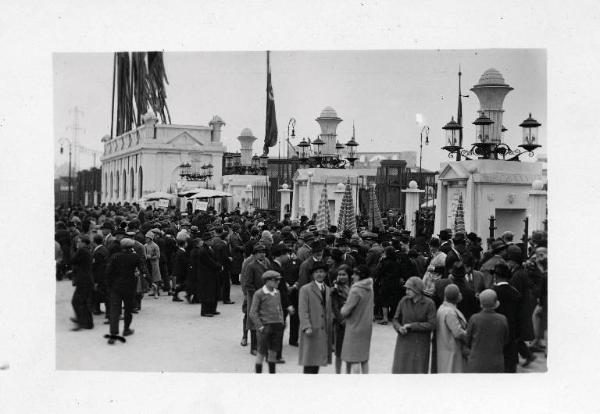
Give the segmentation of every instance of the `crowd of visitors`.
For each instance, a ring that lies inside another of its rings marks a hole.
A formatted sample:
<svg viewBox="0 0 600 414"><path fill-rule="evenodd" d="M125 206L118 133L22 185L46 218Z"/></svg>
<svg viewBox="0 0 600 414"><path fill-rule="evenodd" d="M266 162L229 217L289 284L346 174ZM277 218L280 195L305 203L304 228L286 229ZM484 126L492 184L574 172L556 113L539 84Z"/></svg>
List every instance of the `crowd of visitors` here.
<svg viewBox="0 0 600 414"><path fill-rule="evenodd" d="M445 229L433 237L410 237L410 233L387 225L382 229L366 229L359 220L358 232L340 231L334 226L317 230L315 217L292 220L287 216L281 221L267 213L218 213L212 209L187 214L173 208L154 209L126 203L93 207L57 207L55 214L56 279L70 278L75 288L72 299L74 330L95 329L92 316L104 313L109 345L135 332L131 327L133 315L141 312L144 296L157 298L162 294L171 296L173 301L199 305L201 317L217 317L219 303L231 305L231 284L242 286L241 343L255 358L255 372L260 373L266 358L270 374L275 372L277 363L285 363L281 349L289 321L288 345L299 347L298 363L305 373L316 373L335 359L335 373L341 373L343 361L346 373L368 373L373 323L390 324L397 333L394 355L389 355L392 373L516 372L520 354L524 366L531 364L538 352L546 352L547 296L547 240L545 232L534 232L526 244L515 242L510 231L489 242L486 250L479 235ZM121 318L124 324L121 337L119 327Z"/></svg>

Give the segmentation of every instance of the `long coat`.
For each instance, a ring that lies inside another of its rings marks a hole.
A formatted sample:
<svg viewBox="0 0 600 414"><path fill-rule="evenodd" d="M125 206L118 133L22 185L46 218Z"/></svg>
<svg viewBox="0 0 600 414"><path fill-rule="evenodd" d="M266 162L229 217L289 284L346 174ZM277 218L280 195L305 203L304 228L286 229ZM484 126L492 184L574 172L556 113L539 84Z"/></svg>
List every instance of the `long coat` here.
<svg viewBox="0 0 600 414"><path fill-rule="evenodd" d="M435 329L436 317L436 309L433 300L426 297L422 296L415 301L407 296L400 300L393 319L397 321L402 325L410 323L410 331L405 335L398 334L395 349L392 373L396 374L405 373L427 373L429 360L431 332Z"/></svg>
<svg viewBox="0 0 600 414"><path fill-rule="evenodd" d="M505 371L505 366L503 352L504 345L508 343L509 337L509 333L508 324L505 316L489 310L484 310L472 316L468 323L467 334L467 343L470 347L470 351L467 363L467 372L474 373L500 373Z"/></svg>
<svg viewBox="0 0 600 414"><path fill-rule="evenodd" d="M300 289L299 296L299 327L300 331L299 348L299 365L306 366L324 366L331 363L332 344L333 340L332 316L332 312L330 296L330 288L325 285L325 302L320 290L314 281L305 285ZM307 328L311 328L313 333L309 336L304 332Z"/></svg>
<svg viewBox="0 0 600 414"><path fill-rule="evenodd" d="M78 249L71 259L71 263L73 268L73 284L76 288L76 291L90 293L93 289L94 285L92 273L92 255L88 247L83 247Z"/></svg>
<svg viewBox="0 0 600 414"><path fill-rule="evenodd" d="M218 300L218 275L221 270L221 265L215 261L208 247L205 245L201 247L192 249L191 254L191 272L195 277L198 282L198 288L200 301L203 303L216 303Z"/></svg>
<svg viewBox="0 0 600 414"><path fill-rule="evenodd" d="M533 312L536 305L536 300L533 293L534 284L527 271L520 265L513 269L512 277L509 283L518 290L521 295L521 309L519 321L518 334L519 339L527 341L534 339L534 335L532 317Z"/></svg>
<svg viewBox="0 0 600 414"><path fill-rule="evenodd" d="M467 322L463 314L458 310L454 304L444 302L437 311L436 332L437 368L437 373L460 373L464 372L466 365L466 360L463 354L463 347L466 340L466 334Z"/></svg>
<svg viewBox="0 0 600 414"><path fill-rule="evenodd" d="M341 309L341 313L346 319L346 325L341 357L345 362L364 362L369 360L370 346L372 334L374 301L373 278L367 278L354 283L351 288L346 302Z"/></svg>
<svg viewBox="0 0 600 414"><path fill-rule="evenodd" d="M244 251L242 239L238 233L233 232L229 237L229 243L233 260L231 264L231 268L230 271L232 275L238 275L241 273L241 269L244 258Z"/></svg>
<svg viewBox="0 0 600 414"><path fill-rule="evenodd" d="M161 275L159 263L160 259L160 250L158 245L155 242L151 241L145 244L145 250L148 266L148 268L152 282L155 283L161 280Z"/></svg>

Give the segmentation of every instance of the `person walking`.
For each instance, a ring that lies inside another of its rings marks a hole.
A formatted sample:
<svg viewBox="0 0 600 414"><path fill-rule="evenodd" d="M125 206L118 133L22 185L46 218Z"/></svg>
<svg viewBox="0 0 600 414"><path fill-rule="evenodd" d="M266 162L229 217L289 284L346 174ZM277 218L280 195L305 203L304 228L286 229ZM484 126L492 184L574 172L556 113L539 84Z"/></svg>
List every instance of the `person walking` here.
<svg viewBox="0 0 600 414"><path fill-rule="evenodd" d="M337 276L331 289L331 299L333 319L334 340L335 354L335 370L336 374L341 374L342 358L342 353L346 321L342 315L341 310L347 299L350 291L350 279L352 272L352 268L345 264L341 264L337 270ZM350 373L350 365L346 363L346 373Z"/></svg>
<svg viewBox="0 0 600 414"><path fill-rule="evenodd" d="M346 362L347 368L350 367L353 373L359 373L368 374L369 368L368 364L370 347L372 332L374 303L373 280L369 275L369 270L367 266L363 265L359 265L354 269L352 277L353 283L350 289L347 300L340 312L346 321L346 325L342 351L342 360Z"/></svg>
<svg viewBox="0 0 600 414"><path fill-rule="evenodd" d="M108 343L112 345L118 339L124 341L119 335L119 322L122 306L124 309L124 325L123 336L127 336L132 335L135 331L130 328L135 302L137 280L136 273L139 273L142 266L142 261L134 250L134 240L129 238L125 238L120 241L121 250L112 255L107 265L106 274L110 292L110 327Z"/></svg>
<svg viewBox="0 0 600 414"><path fill-rule="evenodd" d="M332 325L332 315L330 295L330 288L325 285L324 280L327 274L327 265L322 262L315 262L312 266L312 275L313 281L301 287L299 293L299 318L300 322L299 355L299 365L302 365L304 374L318 374L320 366L325 366L331 363L332 339L333 334Z"/></svg>
<svg viewBox="0 0 600 414"><path fill-rule="evenodd" d="M394 354L392 373L396 374L405 373L428 373L431 333L435 329L436 315L436 309L433 300L423 295L423 281L418 277L414 276L409 278L405 284L406 294L399 302L393 320L393 325L398 334Z"/></svg>
<svg viewBox="0 0 600 414"><path fill-rule="evenodd" d="M108 319L109 311L109 306L108 289L106 281L106 267L109 255L109 251L103 244L103 238L101 234L94 234L93 241L95 246L92 255L92 270L94 286L93 313L97 315L101 314L100 305L104 302L105 314Z"/></svg>
<svg viewBox="0 0 600 414"><path fill-rule="evenodd" d="M183 300L179 298L179 294L181 291L186 289L185 285L191 265L188 251L186 249L188 240L186 236L182 236L177 241L177 251L175 255L173 269L173 273L174 283L175 283L172 301L177 302L182 302Z"/></svg>
<svg viewBox="0 0 600 414"><path fill-rule="evenodd" d="M76 251L71 259L71 263L73 274L73 284L75 288L72 299L72 306L76 317L71 319L77 326L71 330L77 331L83 328L88 329L92 329L94 325L90 308L91 304L94 285L92 274L92 256L90 250L90 239L85 235L79 235L76 239Z"/></svg>
<svg viewBox="0 0 600 414"><path fill-rule="evenodd" d="M253 254L254 258L248 262L245 275L244 275L242 284L246 294L247 303L246 305L247 313L252 308L252 300L255 292L263 286L262 274L272 267L271 263L266 257L266 249L264 245L260 243L254 245L253 250ZM246 321L246 328L250 331L251 341L251 347L250 351L252 355L256 355L257 351L257 343L256 328L249 316Z"/></svg>
<svg viewBox="0 0 600 414"><path fill-rule="evenodd" d="M472 373L500 373L505 371L503 351L504 347L509 341L509 330L508 323L505 316L500 314L495 311L499 305L495 290L487 289L480 293L479 298L482 310L478 313L472 316L468 323L467 332L467 345L470 349L469 355L467 361L467 372Z"/></svg>
<svg viewBox="0 0 600 414"><path fill-rule="evenodd" d="M445 300L437 311L436 330L437 368L437 373L460 373L464 372L466 364L466 349L465 349L467 321L461 311L457 309L457 305L462 298L458 286L451 284L444 289L444 296Z"/></svg>
<svg viewBox="0 0 600 414"><path fill-rule="evenodd" d="M220 226L215 229L215 235L211 242L211 249L214 255L215 260L223 266L223 270L218 274L219 290L219 300L223 300L223 304L235 304L230 298L231 282L229 274L233 258L232 258L229 246L225 240L226 236L222 227Z"/></svg>

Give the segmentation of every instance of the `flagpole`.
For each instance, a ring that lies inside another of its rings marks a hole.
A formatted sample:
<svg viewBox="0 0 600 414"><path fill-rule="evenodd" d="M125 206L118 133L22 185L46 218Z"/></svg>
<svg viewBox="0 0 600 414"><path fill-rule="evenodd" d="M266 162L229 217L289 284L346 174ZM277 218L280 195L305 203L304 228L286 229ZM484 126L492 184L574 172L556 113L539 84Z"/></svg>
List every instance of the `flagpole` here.
<svg viewBox="0 0 600 414"><path fill-rule="evenodd" d="M458 81L459 85L458 84L459 90L459 97L458 108L457 119L459 126L460 124L459 135L459 147L463 148L462 147L463 141L462 118L462 103L461 80L461 74L462 76L460 65L459 63ZM461 160L461 156L460 151L458 151L456 160L459 161Z"/></svg>
<svg viewBox="0 0 600 414"><path fill-rule="evenodd" d="M113 135L114 129L114 109L115 101L114 103L115 97L115 89L116 67L117 64L116 59L116 52L114 52L113 55L113 73L112 92L111 113L111 139L115 136Z"/></svg>

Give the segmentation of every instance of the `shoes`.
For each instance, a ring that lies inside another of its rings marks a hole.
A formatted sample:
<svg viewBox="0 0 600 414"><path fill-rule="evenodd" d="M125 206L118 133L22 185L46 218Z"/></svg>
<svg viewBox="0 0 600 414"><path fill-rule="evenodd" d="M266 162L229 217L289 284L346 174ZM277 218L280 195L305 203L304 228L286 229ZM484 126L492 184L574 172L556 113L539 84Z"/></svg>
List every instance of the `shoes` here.
<svg viewBox="0 0 600 414"><path fill-rule="evenodd" d="M84 329L80 326L79 326L72 328L71 331L76 332L82 330L80 329Z"/></svg>
<svg viewBox="0 0 600 414"><path fill-rule="evenodd" d="M529 350L532 352L536 352L538 353L545 352L546 349L544 345L539 344L537 345L533 345L529 347Z"/></svg>
<svg viewBox="0 0 600 414"><path fill-rule="evenodd" d="M213 314L209 314L205 313L206 314L201 314L202 317L211 317L215 316Z"/></svg>
<svg viewBox="0 0 600 414"><path fill-rule="evenodd" d="M255 356L257 355L257 350L251 350L250 353Z"/></svg>
<svg viewBox="0 0 600 414"><path fill-rule="evenodd" d="M537 357L535 354L531 354L531 356L525 360L525 361L522 365L523 367L527 367L528 366L534 361L538 358Z"/></svg>
<svg viewBox="0 0 600 414"><path fill-rule="evenodd" d="M283 359L278 359L274 362L277 364L284 364L286 361Z"/></svg>
<svg viewBox="0 0 600 414"><path fill-rule="evenodd" d="M132 329L127 329L123 331L123 336L129 336L133 334L134 334L134 330Z"/></svg>
<svg viewBox="0 0 600 414"><path fill-rule="evenodd" d="M110 324L110 320L108 319L107 318L104 322L105 326L106 325Z"/></svg>
<svg viewBox="0 0 600 414"><path fill-rule="evenodd" d="M388 321L384 320L385 321L378 322L378 324L383 325L387 325L388 323Z"/></svg>
<svg viewBox="0 0 600 414"><path fill-rule="evenodd" d="M216 312L212 312L212 314L213 316L220 315L220 312L214 311Z"/></svg>
<svg viewBox="0 0 600 414"><path fill-rule="evenodd" d="M111 337L108 341L108 343L109 345L113 345L115 343L115 339Z"/></svg>
<svg viewBox="0 0 600 414"><path fill-rule="evenodd" d="M183 300L175 296L174 295L172 301L175 302L183 302Z"/></svg>
<svg viewBox="0 0 600 414"><path fill-rule="evenodd" d="M223 301L223 304L235 304L235 302L233 301Z"/></svg>
<svg viewBox="0 0 600 414"><path fill-rule="evenodd" d="M298 345L299 347L298 342L290 342L289 345L294 347L298 347Z"/></svg>
<svg viewBox="0 0 600 414"><path fill-rule="evenodd" d="M247 338L242 338L241 343L240 341L240 345L244 347L248 345L248 343Z"/></svg>
<svg viewBox="0 0 600 414"><path fill-rule="evenodd" d="M79 322L76 318L70 317L72 318L69 318L71 322L76 323L74 324L79 324Z"/></svg>

